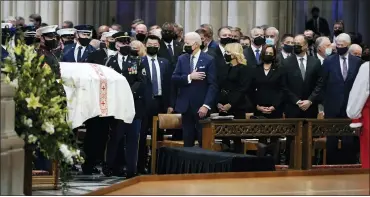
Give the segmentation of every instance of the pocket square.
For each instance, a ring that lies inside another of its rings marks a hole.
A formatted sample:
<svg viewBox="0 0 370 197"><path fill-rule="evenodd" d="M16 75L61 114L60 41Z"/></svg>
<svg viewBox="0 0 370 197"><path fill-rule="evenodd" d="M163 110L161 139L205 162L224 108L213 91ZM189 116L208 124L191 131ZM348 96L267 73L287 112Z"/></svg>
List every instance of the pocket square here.
<svg viewBox="0 0 370 197"><path fill-rule="evenodd" d="M199 69L201 69L205 68L205 66L200 66Z"/></svg>

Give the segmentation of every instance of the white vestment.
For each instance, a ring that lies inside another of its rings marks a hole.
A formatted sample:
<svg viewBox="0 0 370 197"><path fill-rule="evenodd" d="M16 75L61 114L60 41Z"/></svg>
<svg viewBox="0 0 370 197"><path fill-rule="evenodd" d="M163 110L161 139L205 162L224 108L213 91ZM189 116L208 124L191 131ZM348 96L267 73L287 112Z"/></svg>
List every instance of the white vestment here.
<svg viewBox="0 0 370 197"><path fill-rule="evenodd" d="M125 77L121 75L112 69L101 65L88 63L72 63L60 62L61 75L67 99L68 115L68 120L72 122L72 127L75 128L81 126L85 120L98 116L104 117L107 116L113 116L117 119L122 120L127 123L132 123L135 115L135 110L134 101L130 86Z"/></svg>

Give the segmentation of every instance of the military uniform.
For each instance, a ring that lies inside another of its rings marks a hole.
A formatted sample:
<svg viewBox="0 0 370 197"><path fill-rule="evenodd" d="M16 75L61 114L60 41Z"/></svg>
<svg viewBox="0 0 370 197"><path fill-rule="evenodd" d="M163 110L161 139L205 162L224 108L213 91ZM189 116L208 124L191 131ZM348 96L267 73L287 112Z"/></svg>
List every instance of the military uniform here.
<svg viewBox="0 0 370 197"><path fill-rule="evenodd" d="M136 51L131 51L131 53L126 56L122 55L124 50L119 50L121 51L109 60L106 65L124 76L130 85L134 99L136 113L133 122L130 124L125 123L121 120L116 120L115 129L110 134L109 140L107 144L106 156L105 160L106 164L103 168L103 173L108 176L112 175L121 176L123 175L123 164L119 161L121 157L126 157L126 161L127 177L132 177L136 175L139 138L141 126L141 121L145 113L144 96L146 71L144 65L141 64L141 57L131 55ZM127 50L130 39L128 32L118 32L113 35L117 42L126 44L124 45ZM120 141L125 140L126 149ZM122 154L124 150L125 154Z"/></svg>

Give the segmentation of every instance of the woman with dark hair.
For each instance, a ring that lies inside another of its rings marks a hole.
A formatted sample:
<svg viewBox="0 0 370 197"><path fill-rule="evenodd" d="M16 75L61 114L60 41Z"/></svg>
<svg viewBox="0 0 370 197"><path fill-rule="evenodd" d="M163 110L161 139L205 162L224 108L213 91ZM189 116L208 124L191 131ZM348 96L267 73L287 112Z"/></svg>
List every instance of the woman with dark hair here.
<svg viewBox="0 0 370 197"><path fill-rule="evenodd" d="M281 69L278 67L277 58L276 59L277 53L276 48L272 46L264 46L261 52L260 63L254 70L252 85L254 92L253 98L255 106L255 116L262 116L266 118L282 118L282 111L283 93L282 88L283 90L282 74Z"/></svg>

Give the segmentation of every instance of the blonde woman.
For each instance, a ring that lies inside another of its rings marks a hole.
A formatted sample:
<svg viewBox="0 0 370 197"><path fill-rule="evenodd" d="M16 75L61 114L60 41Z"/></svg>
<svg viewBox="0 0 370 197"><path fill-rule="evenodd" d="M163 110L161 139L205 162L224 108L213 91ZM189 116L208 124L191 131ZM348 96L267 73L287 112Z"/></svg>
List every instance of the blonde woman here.
<svg viewBox="0 0 370 197"><path fill-rule="evenodd" d="M146 50L146 48L143 43L137 40L135 40L131 42L130 45L132 49L131 55L143 57L147 55ZM137 51L137 53L138 54L134 54L132 53L136 53L136 52L133 51Z"/></svg>

